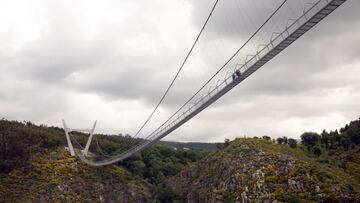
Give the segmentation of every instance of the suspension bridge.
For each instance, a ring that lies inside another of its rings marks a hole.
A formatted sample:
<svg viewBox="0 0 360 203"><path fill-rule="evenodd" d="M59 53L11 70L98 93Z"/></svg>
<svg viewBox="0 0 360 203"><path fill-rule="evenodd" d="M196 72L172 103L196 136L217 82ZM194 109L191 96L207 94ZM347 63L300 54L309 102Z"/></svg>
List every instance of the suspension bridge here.
<svg viewBox="0 0 360 203"><path fill-rule="evenodd" d="M70 153L77 156L84 162L92 166L102 166L112 164L121 161L146 148L149 147L174 131L188 121L201 112L242 82L276 56L326 17L345 2L347 0L316 0L310 1L298 0L294 0L297 9L286 7L286 4L290 4L291 0L284 0L275 7L258 27L254 31L244 43L235 50L233 54L229 56L212 76L173 114L163 123L145 137L138 142L132 142L132 145L118 154L109 156L99 160L95 154L89 155L89 148L93 138L96 121L91 129L74 129L68 128L64 120L63 121L66 136L69 146ZM191 55L201 36L206 30L207 25L216 11L216 7L224 1L216 0L197 37L175 76L166 90L164 94L150 115L134 136L133 140L147 124L165 98ZM71 134L74 131L88 132L90 135L84 149ZM287 22L282 27L274 26L272 20L281 18ZM267 36L262 35L258 37L264 30L273 31ZM252 50L246 48L251 43L255 44L256 48ZM287 8L290 15L284 16ZM76 149L74 150L73 143Z"/></svg>

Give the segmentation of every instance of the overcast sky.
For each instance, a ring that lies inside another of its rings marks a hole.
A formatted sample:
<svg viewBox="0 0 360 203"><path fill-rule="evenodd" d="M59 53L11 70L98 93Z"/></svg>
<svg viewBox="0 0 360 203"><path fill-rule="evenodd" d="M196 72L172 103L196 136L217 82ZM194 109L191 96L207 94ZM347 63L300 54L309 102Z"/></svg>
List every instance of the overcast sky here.
<svg viewBox="0 0 360 203"><path fill-rule="evenodd" d="M0 117L11 120L28 120L38 124L61 126L61 119L65 118L70 127L79 128L91 127L93 120L98 120L97 132L112 134L125 133L134 134L150 113L175 74L206 18L214 1L204 0L125 0L117 1L113 0L99 1L92 0L62 1L32 0L0 0ZM305 131L316 131L337 129L360 116L360 0L348 0L347 2L249 78L192 120L168 136L166 140L212 142L242 136L257 136L268 135L272 137L285 136L297 138ZM262 0L252 4L250 0L221 0L202 38L171 92L148 127L144 129L143 136L171 114L213 74L230 54L245 41L248 36L281 1ZM298 8L289 4L283 15ZM275 23L268 27L282 26Z"/></svg>

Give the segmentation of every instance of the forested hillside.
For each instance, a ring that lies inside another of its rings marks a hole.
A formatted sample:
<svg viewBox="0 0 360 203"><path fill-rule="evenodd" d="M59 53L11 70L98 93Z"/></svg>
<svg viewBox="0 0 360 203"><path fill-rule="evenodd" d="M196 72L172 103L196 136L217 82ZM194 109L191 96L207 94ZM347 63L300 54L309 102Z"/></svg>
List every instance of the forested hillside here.
<svg viewBox="0 0 360 203"><path fill-rule="evenodd" d="M201 150L179 149L166 145L156 145L120 163L110 166L96 168L85 165L74 157L70 157L64 149L66 141L63 129L55 127L38 126L29 122L8 121L3 119L0 123L0 202L50 202L73 201L108 202L112 201L119 202L134 202L165 201L173 198L175 194L166 184L166 179L177 174L187 165L200 159L208 152ZM103 153L113 154L120 148L128 144L129 138L125 136L112 136L100 135L98 142L102 147ZM80 143L85 143L87 136L77 132L76 137ZM97 150L96 146L92 146L92 150Z"/></svg>
<svg viewBox="0 0 360 203"><path fill-rule="evenodd" d="M66 201L81 202L273 202L359 202L360 196L360 120L353 121L339 130L319 133L306 132L301 135L301 142L287 137L280 137L275 140L267 136L256 138L239 138L216 144L218 150L185 149L164 144L153 146L120 163L104 167L91 167L70 156L64 149L66 142L63 129L56 127L39 126L29 122L8 121L3 119L0 123L0 202L62 202ZM93 144L91 151L108 154L114 154L128 146L130 141L128 136L112 135L98 135L97 145ZM82 144L86 142L87 136L76 132L76 139ZM197 144L190 145L211 147L215 145Z"/></svg>

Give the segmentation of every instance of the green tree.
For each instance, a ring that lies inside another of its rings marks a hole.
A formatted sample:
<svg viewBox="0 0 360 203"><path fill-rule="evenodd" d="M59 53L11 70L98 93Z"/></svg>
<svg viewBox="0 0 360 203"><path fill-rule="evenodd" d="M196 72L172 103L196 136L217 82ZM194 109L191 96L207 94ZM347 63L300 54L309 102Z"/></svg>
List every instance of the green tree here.
<svg viewBox="0 0 360 203"><path fill-rule="evenodd" d="M330 144L329 148L334 149L336 148L337 138L338 136L339 138L338 132L336 131L330 131L329 136L329 146Z"/></svg>
<svg viewBox="0 0 360 203"><path fill-rule="evenodd" d="M340 134L340 143L343 148L343 149L348 150L351 144L351 141L347 133L345 132L344 132Z"/></svg>
<svg viewBox="0 0 360 203"><path fill-rule="evenodd" d="M230 140L227 138L226 138L224 143L224 147L226 147L230 145Z"/></svg>
<svg viewBox="0 0 360 203"><path fill-rule="evenodd" d="M173 188L165 183L160 183L162 184L157 185L155 189L155 192L158 200L160 200L160 202L169 203L174 202L177 196L176 193Z"/></svg>
<svg viewBox="0 0 360 203"><path fill-rule="evenodd" d="M306 132L301 135L301 141L303 145L308 146L315 146L320 140L320 135L314 132Z"/></svg>
<svg viewBox="0 0 360 203"><path fill-rule="evenodd" d="M320 156L322 153L321 149L317 146L316 145L313 149L313 153L318 156Z"/></svg>
<svg viewBox="0 0 360 203"><path fill-rule="evenodd" d="M279 137L278 139L277 137L277 143L280 144L280 145L284 143L284 141L283 137Z"/></svg>
<svg viewBox="0 0 360 203"><path fill-rule="evenodd" d="M216 148L219 149L223 149L225 147L224 144L225 143L216 143Z"/></svg>
<svg viewBox="0 0 360 203"><path fill-rule="evenodd" d="M296 148L297 146L297 141L295 139L291 138L289 138L288 141L288 145L292 148Z"/></svg>
<svg viewBox="0 0 360 203"><path fill-rule="evenodd" d="M351 142L355 144L356 145L360 144L360 119L355 121L350 122L350 124L345 126L344 128L340 129L340 132L343 133L345 132L348 136Z"/></svg>
<svg viewBox="0 0 360 203"><path fill-rule="evenodd" d="M283 144L286 145L288 144L288 139L285 135L283 138Z"/></svg>
<svg viewBox="0 0 360 203"><path fill-rule="evenodd" d="M145 164L142 160L139 160L131 162L131 164L129 168L133 173L134 174L139 175L141 178L142 176L146 165Z"/></svg>
<svg viewBox="0 0 360 203"><path fill-rule="evenodd" d="M321 142L326 149L328 149L330 145L330 137L328 133L327 133L325 129L324 129L321 134Z"/></svg>

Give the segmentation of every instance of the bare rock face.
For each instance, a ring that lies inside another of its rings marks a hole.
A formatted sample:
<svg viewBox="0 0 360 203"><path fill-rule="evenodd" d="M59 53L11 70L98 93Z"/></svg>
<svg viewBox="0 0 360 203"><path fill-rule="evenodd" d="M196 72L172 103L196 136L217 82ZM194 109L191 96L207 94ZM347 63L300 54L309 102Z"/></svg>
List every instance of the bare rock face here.
<svg viewBox="0 0 360 203"><path fill-rule="evenodd" d="M226 148L201 161L195 165L181 173L181 176L173 180L177 184L178 192L186 197L186 202L239 202L243 203L252 202L287 202L296 199L313 200L311 201L326 202L335 196L340 199L345 200L355 200L355 195L345 188L336 188L337 183L328 184L334 182L331 178L326 175L319 172L316 167L305 161L298 160L289 154L284 154L281 147L265 140L255 139L237 139Z"/></svg>
<svg viewBox="0 0 360 203"><path fill-rule="evenodd" d="M194 177L197 173L198 172L197 169L187 169L189 170L185 170L180 173L180 176L186 178L190 178Z"/></svg>
<svg viewBox="0 0 360 203"><path fill-rule="evenodd" d="M247 203L248 202L248 198L245 191L241 193L241 202L243 203Z"/></svg>
<svg viewBox="0 0 360 203"><path fill-rule="evenodd" d="M290 179L288 179L288 185L287 189L294 190L302 190L304 189L303 180L302 182L301 177L294 177Z"/></svg>

